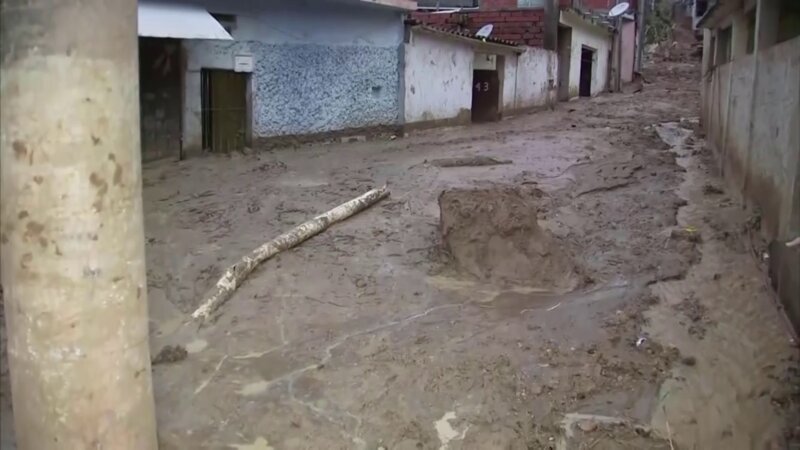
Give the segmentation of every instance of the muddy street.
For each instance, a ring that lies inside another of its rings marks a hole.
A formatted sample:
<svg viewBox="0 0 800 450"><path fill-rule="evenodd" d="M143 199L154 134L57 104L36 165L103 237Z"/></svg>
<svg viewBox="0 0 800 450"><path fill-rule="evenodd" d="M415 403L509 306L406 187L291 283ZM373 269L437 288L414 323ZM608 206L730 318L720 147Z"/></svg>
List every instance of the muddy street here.
<svg viewBox="0 0 800 450"><path fill-rule="evenodd" d="M695 64L663 62L645 74L649 82L640 93L602 95L485 125L420 131L396 139L331 144L149 164L144 167L145 220L154 382L161 449L620 449L783 449L799 442L798 352L764 276L763 246L753 228L757 217L725 189L697 121L698 96ZM318 214L385 183L392 196L258 267L206 327L199 327L188 318L226 268L255 247ZM3 413L3 429L10 430L10 414Z"/></svg>
<svg viewBox="0 0 800 450"><path fill-rule="evenodd" d="M764 278L758 242L748 228L752 217L723 186L697 122L699 95L694 63L662 63L645 75L649 82L640 93L606 95L484 125L414 132L398 139L323 145L150 164L143 168L152 355L171 345L178 352L153 366L161 448L317 449L712 449L784 448L798 439L797 352ZM255 247L311 217L386 182L392 197L261 265L222 308L214 324L200 329L186 319L226 268Z"/></svg>

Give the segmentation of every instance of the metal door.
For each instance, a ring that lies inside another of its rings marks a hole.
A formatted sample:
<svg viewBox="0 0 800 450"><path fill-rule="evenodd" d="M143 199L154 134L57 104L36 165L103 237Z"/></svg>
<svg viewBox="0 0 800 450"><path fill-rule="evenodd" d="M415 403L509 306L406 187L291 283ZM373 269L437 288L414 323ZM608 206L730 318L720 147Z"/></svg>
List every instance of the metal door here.
<svg viewBox="0 0 800 450"><path fill-rule="evenodd" d="M499 120L500 116L499 102L500 98L500 81L498 71L494 70L473 70L472 121L477 122L494 121Z"/></svg>
<svg viewBox="0 0 800 450"><path fill-rule="evenodd" d="M215 152L229 152L243 149L249 141L248 130L247 81L247 74L223 70L213 70L203 69L201 82L203 93L202 99L203 147Z"/></svg>

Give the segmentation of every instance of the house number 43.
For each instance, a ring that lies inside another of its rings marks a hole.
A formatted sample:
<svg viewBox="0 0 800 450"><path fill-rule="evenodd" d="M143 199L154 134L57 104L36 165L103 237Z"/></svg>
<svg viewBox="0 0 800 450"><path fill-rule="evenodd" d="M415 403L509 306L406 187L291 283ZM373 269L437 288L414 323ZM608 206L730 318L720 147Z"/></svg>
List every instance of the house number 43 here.
<svg viewBox="0 0 800 450"><path fill-rule="evenodd" d="M475 84L475 90L481 92L479 91L488 92L489 90L489 83L487 82L479 82Z"/></svg>

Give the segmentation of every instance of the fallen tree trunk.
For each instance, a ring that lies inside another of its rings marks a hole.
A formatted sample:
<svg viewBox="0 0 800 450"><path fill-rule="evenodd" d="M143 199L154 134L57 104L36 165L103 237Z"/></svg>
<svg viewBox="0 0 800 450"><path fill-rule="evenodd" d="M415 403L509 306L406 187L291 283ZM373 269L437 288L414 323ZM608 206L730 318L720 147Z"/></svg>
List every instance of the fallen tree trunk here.
<svg viewBox="0 0 800 450"><path fill-rule="evenodd" d="M279 253L295 246L323 231L333 224L346 219L364 210L389 195L389 191L384 187L370 191L356 198L342 204L324 213L265 243L243 257L240 261L228 268L212 290L207 294L201 305L192 314L192 318L204 322L223 304L227 301L244 280L258 265Z"/></svg>

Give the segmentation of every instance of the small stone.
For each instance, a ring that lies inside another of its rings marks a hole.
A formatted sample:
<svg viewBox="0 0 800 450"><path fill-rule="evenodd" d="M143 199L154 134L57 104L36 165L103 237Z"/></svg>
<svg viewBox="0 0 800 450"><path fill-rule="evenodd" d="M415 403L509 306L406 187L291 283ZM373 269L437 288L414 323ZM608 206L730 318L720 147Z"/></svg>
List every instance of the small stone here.
<svg viewBox="0 0 800 450"><path fill-rule="evenodd" d="M695 357L691 356L686 356L688 357L683 357L681 360L682 364L683 364L687 366L695 366L697 362Z"/></svg>
<svg viewBox="0 0 800 450"><path fill-rule="evenodd" d="M584 432L592 432L596 430L598 426L596 422L592 420L582 420L577 423L578 428L582 430Z"/></svg>
<svg viewBox="0 0 800 450"><path fill-rule="evenodd" d="M183 346L177 345L174 346L168 345L163 347L152 361L152 365L157 365L161 364L178 362L184 360L188 356L188 352Z"/></svg>

